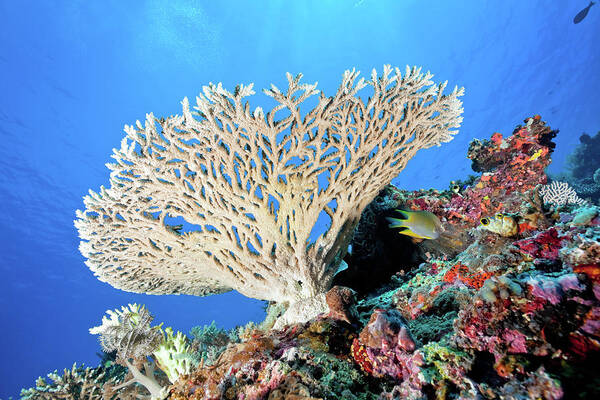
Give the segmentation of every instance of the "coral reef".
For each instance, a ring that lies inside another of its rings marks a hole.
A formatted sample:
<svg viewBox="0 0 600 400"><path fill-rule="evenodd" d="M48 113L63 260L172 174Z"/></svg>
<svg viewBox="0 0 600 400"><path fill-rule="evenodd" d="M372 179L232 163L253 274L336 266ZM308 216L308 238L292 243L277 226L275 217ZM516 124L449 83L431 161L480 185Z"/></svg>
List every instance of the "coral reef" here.
<svg viewBox="0 0 600 400"><path fill-rule="evenodd" d="M567 163L566 172L559 174L555 179L565 181L582 197L596 204L600 203L600 159L597 154L600 154L600 131L593 136L583 133L579 139L580 143L574 149L567 158Z"/></svg>
<svg viewBox="0 0 600 400"><path fill-rule="evenodd" d="M128 368L132 378L111 389L116 390L130 386L140 385L148 391L151 398L159 400L167 397L168 393L167 386L155 371L155 367L159 367L171 383L175 382L181 376L188 374L192 368L192 358L186 336L180 332L174 333L171 327L162 330L162 324L158 326L150 326L153 317L145 307L135 304L130 304L126 307L122 306L121 310L107 310L109 317L103 316L101 325L90 329L90 333L100 335L100 342L104 352L116 352L116 362ZM149 355L154 358L154 363L148 360Z"/></svg>
<svg viewBox="0 0 600 400"><path fill-rule="evenodd" d="M214 364L229 342L239 342L239 338L234 330L234 335L230 335L226 330L218 328L213 320L211 324L203 327L199 326L194 327L190 332L192 339L192 347L191 352L194 356L196 361L195 363L210 366Z"/></svg>
<svg viewBox="0 0 600 400"><path fill-rule="evenodd" d="M528 119L507 138L496 132L489 140L473 140L468 153L477 175L449 184L449 190L404 191L388 186L364 212L351 243L352 250L344 259L349 267L337 275L333 287L322 295L327 309L306 321L277 326L284 308L280 303L270 302L266 321L226 331L212 325L192 329L192 340L150 324L152 320L143 307L131 306L112 312L94 332L101 334L104 350L117 350L115 363L108 362L95 369L74 369L78 378L74 397L85 388L94 396L101 391L105 399L150 398L148 391L139 385L130 385L136 374L118 364L132 365L161 384L158 396L175 400L192 399L306 399L523 399L600 398L600 240L600 206L549 200L545 188L554 132L537 116ZM445 230L438 239L415 242L394 233L383 221L396 208L427 210L438 216ZM65 393L63 379L53 374L54 386L38 379L37 387L22 392L25 400L52 392ZM168 369L164 360L179 361ZM158 347L169 354L156 357Z"/></svg>
<svg viewBox="0 0 600 400"><path fill-rule="evenodd" d="M417 193L408 196L407 206L416 209L428 209L451 224L456 224L464 228L476 227L482 217L491 217L499 213L510 213L518 210L523 200L522 195L539 184L545 184L547 180L544 170L551 162L550 156L555 146L551 139L557 134L536 117L526 119L526 125L517 127L511 136L505 138L499 133L495 133L490 140L473 140L470 144L467 157L473 161L473 170L483 173L469 184L464 186L459 193L449 193L445 196L424 196Z"/></svg>
<svg viewBox="0 0 600 400"><path fill-rule="evenodd" d="M338 91L329 98L316 89L317 84L300 84L302 75L288 75L288 88L284 93L273 85L263 92L278 104L266 114L260 107L251 112L245 98L253 94L252 85L239 85L233 93L224 89L221 84L205 86L193 113L187 98L183 101L183 115L160 119L147 115L146 123L126 127L127 135L113 155L116 162L109 164L111 187L84 197L85 211L78 210L75 224L82 239L80 250L87 259L86 263L99 279L119 289L140 293L210 295L234 289L246 296L289 305L276 326L306 321L327 310L324 295L329 289L363 210L418 151L450 141L461 123L463 89L456 88L444 96L445 83L434 85L431 73L407 67L405 73L386 64L380 76L374 69L369 80L361 79L355 70L345 72ZM328 218L328 228L313 240L311 233L321 217ZM317 105L303 116L299 110L312 95ZM358 94L367 86L372 86L373 94L365 102ZM186 232L178 219L192 228Z"/></svg>
<svg viewBox="0 0 600 400"><path fill-rule="evenodd" d="M46 379L40 377L36 382L36 387L22 390L20 395L22 400L56 400L63 399L68 400L75 399L100 400L111 399L110 392L110 386L115 384L125 376L126 369L118 366L108 367L87 368L79 367L75 363L71 369L65 369L62 375L58 375L58 371L48 374L48 378L53 382L48 383Z"/></svg>

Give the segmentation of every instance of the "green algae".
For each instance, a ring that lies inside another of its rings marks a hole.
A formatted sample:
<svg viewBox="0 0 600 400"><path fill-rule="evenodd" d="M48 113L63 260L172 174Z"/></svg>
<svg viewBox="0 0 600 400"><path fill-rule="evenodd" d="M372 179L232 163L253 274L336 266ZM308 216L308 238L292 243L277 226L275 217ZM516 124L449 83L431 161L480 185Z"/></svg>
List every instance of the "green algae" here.
<svg viewBox="0 0 600 400"><path fill-rule="evenodd" d="M422 373L426 381L434 386L438 385L444 381L452 382L458 386L461 384L460 380L466 368L471 365L473 361L473 356L468 353L449 346L440 341L427 344L420 349L423 355L423 359L425 364Z"/></svg>
<svg viewBox="0 0 600 400"><path fill-rule="evenodd" d="M412 336L416 340L420 343L428 343L440 340L445 335L453 331L453 323L457 316L458 315L456 311L451 311L441 316L435 315L424 315L412 320L408 320L408 326Z"/></svg>

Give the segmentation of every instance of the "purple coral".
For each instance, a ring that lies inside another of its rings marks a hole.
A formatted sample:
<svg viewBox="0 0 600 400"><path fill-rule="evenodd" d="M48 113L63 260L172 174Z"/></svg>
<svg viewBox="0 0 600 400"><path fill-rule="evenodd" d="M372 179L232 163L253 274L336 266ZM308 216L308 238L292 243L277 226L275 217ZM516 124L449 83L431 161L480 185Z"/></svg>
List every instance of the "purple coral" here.
<svg viewBox="0 0 600 400"><path fill-rule="evenodd" d="M411 336L405 321L400 312L396 310L389 310L375 309L368 323L359 335L359 341L364 346L372 365L372 374L377 377L385 376L400 379L406 379L416 376L423 361L422 354L413 352L417 346Z"/></svg>

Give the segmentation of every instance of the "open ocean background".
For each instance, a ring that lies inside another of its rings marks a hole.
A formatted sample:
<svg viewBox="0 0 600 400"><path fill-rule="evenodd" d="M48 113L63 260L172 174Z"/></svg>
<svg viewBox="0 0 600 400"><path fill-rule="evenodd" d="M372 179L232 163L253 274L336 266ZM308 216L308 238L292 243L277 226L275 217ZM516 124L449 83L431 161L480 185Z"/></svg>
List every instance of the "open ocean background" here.
<svg viewBox="0 0 600 400"><path fill-rule="evenodd" d="M192 101L207 82L220 82L231 91L237 84L254 82L257 94L250 99L252 107L270 104L260 90L273 84L286 87L285 72L304 73L304 83L317 82L326 95L333 95L345 70L355 67L367 78L374 67L380 72L384 64L395 66L416 65L434 73L434 82L449 80L448 93L454 85L465 86L464 122L453 142L420 152L393 183L404 189L446 188L451 179L464 178L471 172L466 153L471 138L488 138L495 130L507 135L524 119L538 113L553 129L560 129L550 171L559 173L582 132L593 134L600 130L600 5L593 6L581 24L573 24L573 17L589 2L572 0L436 1L399 0L229 1L93 1L7 1L0 1L0 159L0 398L17 397L21 388L34 386L36 377L77 364L98 365L100 346L87 329L99 324L104 311L132 302L145 303L157 321L187 333L192 326L215 322L226 329L264 318L261 302L232 293L202 298L187 296L149 296L122 292L98 281L86 267L78 250L79 239L73 224L76 209L83 208L82 195L108 184L109 172L104 166L124 135L123 126L145 118L145 112L163 116L181 113L180 101L186 96Z"/></svg>

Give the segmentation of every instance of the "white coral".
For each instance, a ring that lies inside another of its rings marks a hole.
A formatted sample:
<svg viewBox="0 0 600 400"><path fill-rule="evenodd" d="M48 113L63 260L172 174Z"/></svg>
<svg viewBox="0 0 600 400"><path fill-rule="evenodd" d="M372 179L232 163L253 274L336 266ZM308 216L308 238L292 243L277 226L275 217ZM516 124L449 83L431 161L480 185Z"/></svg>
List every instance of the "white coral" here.
<svg viewBox="0 0 600 400"><path fill-rule="evenodd" d="M187 341L186 336L181 332L174 333L171 327L165 328L165 336L163 341L158 348L152 353L159 367L165 372L171 383L175 383L180 376L190 374L193 366L191 355L191 348Z"/></svg>
<svg viewBox="0 0 600 400"><path fill-rule="evenodd" d="M573 188L571 188L567 182L553 181L551 184L541 187L540 192L544 203L560 206L567 204L573 204L582 205L587 202L579 197Z"/></svg>
<svg viewBox="0 0 600 400"><path fill-rule="evenodd" d="M159 120L149 113L145 125L126 126L127 136L113 155L116 162L109 164L111 187L84 197L85 210L77 212L76 226L82 239L80 250L87 259L86 263L99 279L123 290L155 294L176 293L206 295L234 289L249 297L287 303L309 299L327 291L362 211L419 150L450 141L461 121L463 89L455 88L450 95L441 95L447 83L433 85L431 73L408 67L403 77L399 69L385 66L381 77L374 70L370 81L359 79L356 70L346 71L336 94L327 98L316 89L316 84L300 84L301 75L293 77L289 73L287 91L273 86L264 92L278 103L271 111L251 110L244 97L253 93L251 85L238 87L233 93L211 83L197 99L196 112L191 110L187 98L183 100L183 115ZM329 218L329 229L313 243L308 243L312 230L321 215ZM299 113L301 103L317 93L316 106L303 116ZM374 90L366 103L356 94L370 84ZM183 233L180 221L172 222L169 218L181 218L195 229Z"/></svg>
<svg viewBox="0 0 600 400"><path fill-rule="evenodd" d="M46 374L50 381L40 377L36 380L36 386L33 388L21 390L20 398L24 400L78 399L93 400L100 400L104 399L103 393L106 387L114 385L118 377L110 377L106 376L106 372L102 367L94 368L73 365L70 370L65 368L60 376L56 370L52 373Z"/></svg>

